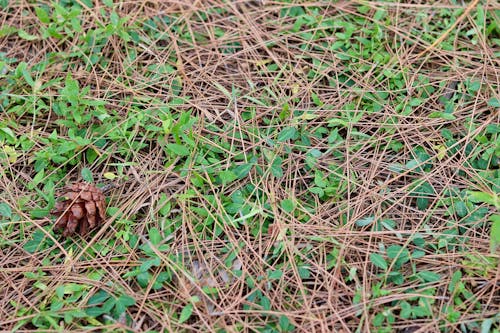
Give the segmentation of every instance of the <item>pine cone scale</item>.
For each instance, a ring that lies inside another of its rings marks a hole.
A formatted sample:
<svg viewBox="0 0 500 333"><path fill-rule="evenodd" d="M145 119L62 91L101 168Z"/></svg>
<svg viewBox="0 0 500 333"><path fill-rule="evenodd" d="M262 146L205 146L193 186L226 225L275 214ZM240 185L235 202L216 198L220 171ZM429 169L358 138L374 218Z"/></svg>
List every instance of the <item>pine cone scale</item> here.
<svg viewBox="0 0 500 333"><path fill-rule="evenodd" d="M78 233L83 236L93 229L102 224L105 219L105 197L100 189L91 184L80 182L64 188L65 192L62 195L63 200L56 202L53 214L58 216L55 226L56 229L63 229L63 235L66 237Z"/></svg>

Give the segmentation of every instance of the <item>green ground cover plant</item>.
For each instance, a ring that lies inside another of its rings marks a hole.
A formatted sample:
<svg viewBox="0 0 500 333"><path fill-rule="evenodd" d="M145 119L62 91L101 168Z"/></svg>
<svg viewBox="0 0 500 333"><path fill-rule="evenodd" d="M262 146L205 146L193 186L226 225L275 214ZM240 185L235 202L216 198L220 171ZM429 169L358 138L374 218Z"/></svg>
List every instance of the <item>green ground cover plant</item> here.
<svg viewBox="0 0 500 333"><path fill-rule="evenodd" d="M196 331L225 332L500 332L500 114L500 8L495 1L222 1L112 1L108 0L0 1L0 329L7 331L191 332ZM55 218L52 214L59 189L77 180L107 187L107 219L100 228L83 237L76 235L66 238L54 229Z"/></svg>

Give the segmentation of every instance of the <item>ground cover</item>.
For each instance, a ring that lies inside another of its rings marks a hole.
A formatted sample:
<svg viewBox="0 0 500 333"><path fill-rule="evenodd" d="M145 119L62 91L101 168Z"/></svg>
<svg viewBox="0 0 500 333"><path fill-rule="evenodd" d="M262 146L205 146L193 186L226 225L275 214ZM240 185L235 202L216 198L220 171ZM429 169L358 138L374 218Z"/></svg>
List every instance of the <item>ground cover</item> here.
<svg viewBox="0 0 500 333"><path fill-rule="evenodd" d="M6 331L42 331L171 332L178 331L257 332L326 331L353 332L496 332L500 331L500 274L497 248L500 243L499 99L500 7L494 1L351 1L136 1L0 1L0 328ZM53 211L61 187L81 180L107 187L107 217L103 226L84 236L65 237L55 229Z"/></svg>

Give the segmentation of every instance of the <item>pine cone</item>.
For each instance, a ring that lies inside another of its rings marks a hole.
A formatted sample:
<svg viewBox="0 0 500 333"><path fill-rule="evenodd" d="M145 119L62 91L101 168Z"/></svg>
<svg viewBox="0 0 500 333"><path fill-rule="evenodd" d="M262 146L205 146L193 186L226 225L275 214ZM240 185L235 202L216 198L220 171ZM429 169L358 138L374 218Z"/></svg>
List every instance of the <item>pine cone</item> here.
<svg viewBox="0 0 500 333"><path fill-rule="evenodd" d="M105 219L105 197L102 191L98 188L91 184L80 182L64 188L63 196L64 200L56 202L55 209L52 213L58 217L55 229L64 229L63 234L65 237L77 233L83 236L90 230L100 225Z"/></svg>

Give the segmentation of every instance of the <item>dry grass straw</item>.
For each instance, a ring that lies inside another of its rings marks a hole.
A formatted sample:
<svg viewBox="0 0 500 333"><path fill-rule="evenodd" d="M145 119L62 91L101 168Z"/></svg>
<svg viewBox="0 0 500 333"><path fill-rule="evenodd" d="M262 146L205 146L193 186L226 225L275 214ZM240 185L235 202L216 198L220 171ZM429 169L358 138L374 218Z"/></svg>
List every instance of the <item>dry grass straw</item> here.
<svg viewBox="0 0 500 333"><path fill-rule="evenodd" d="M311 144L324 153L318 163L326 174L330 163L337 163L342 170L341 181L346 190L336 200L317 200L306 224L280 209L278 203L285 198L307 198L314 175L305 173L305 154L291 152L283 162L284 176L278 180L270 174L268 163L262 156L258 162L265 172L262 177L253 170L246 179L223 186L212 184L202 192L187 180L194 171L209 179L201 170L187 170L185 177L164 168L161 146L138 131L133 140L148 142L148 148L130 152L128 162L113 152L122 147L106 147L101 153L111 152L106 163L133 162L126 170L131 180L112 192L110 206L119 207L123 220L134 219L131 234L143 235L138 244L148 243L147 232L152 227L164 228L156 203L163 192L175 203L168 221L178 222L169 252L157 252L163 263L152 272L174 271L174 282L158 290L140 287L124 274L140 264L141 253L120 238L106 251L95 247L125 228L116 215L109 218L104 228L89 239L75 239L72 254L66 250L71 242L50 236L55 246L30 255L22 248L33 232L52 222L47 218L36 220L17 208L17 200L27 197L34 208L36 195L24 185L35 176L29 156L22 156L0 175L1 201L8 203L21 218L12 233L0 235L0 326L6 331L43 310L58 286L74 283L87 285L89 298L100 288L115 294L118 289L133 297L137 304L127 310L133 320L129 328L119 321L106 327L110 330L215 331L215 326L231 331L254 331L285 314L298 331L371 331L374 314L388 307L397 317L400 309L391 305L435 289L428 297L433 316L417 320L397 319L393 329L415 328L420 332L438 331L444 327L456 332L461 324L494 316L500 311L499 270L480 271L481 265L470 265L471 258L479 260L489 254L488 229L472 229L454 239L463 249L429 251L400 270L406 277L422 270L439 274L443 279L430 283L407 279L403 285L382 282L388 277L370 263L369 254L380 252L381 245L405 245L411 252L420 249L409 240L418 234L435 247L456 224L436 204L450 188L480 189L486 184L474 183L479 173L468 164L469 155L462 148L442 159L438 147L444 144L441 128L465 134L459 143L463 148L488 124L499 124L499 114L486 108L486 100L498 95L499 77L498 64L489 41L480 36L476 45L456 34L461 30L475 27L469 11L449 35L455 35L455 51L446 51L423 40L417 14L429 15L429 24L437 8L455 8L443 1L435 5L370 2L369 7L387 9L385 46L394 56L385 69L404 73L409 102L412 91L421 91L418 78L428 78L427 86L436 89L427 101L405 117L395 110L397 92L369 72L349 72L349 62L337 59L336 52L319 48L304 51L301 35L288 32L294 21L279 17L279 10L288 5L268 1L210 2L122 2L116 7L120 15L129 15L128 25L161 15L179 15L171 25L159 23L157 30L164 31L163 38L136 46L112 36L101 54L110 60L106 66L95 65L89 73L78 63L69 70L64 59L47 69L40 80L66 76L68 71L84 86L90 84L93 98L107 101L108 108L120 111L125 122L131 110L124 100L132 96L170 99L168 88L178 76L183 82L181 96L188 98L183 108L192 108L199 119L196 129L200 144L217 145L213 137L232 143L226 160L217 161L221 170L231 164L233 152L251 153L266 145L266 138L252 131L257 127L262 134L272 130L262 120L276 118L285 102L294 110L312 110L317 117L306 124L310 133L337 117L347 103L357 103L365 93L385 91L389 94L383 109L372 113L364 112L358 123L342 129L347 141L331 150L327 139L317 139ZM203 227L205 219L192 208L203 208L216 219L226 213L217 198L230 194L247 184L253 184L263 198L269 198L270 211L264 202L251 202L264 213L249 217L240 229L218 223L223 232L220 237ZM67 54L77 47L78 34L72 39L27 41L12 35L0 39L0 50L31 65L43 59L48 52ZM474 100L456 104L455 121L428 118L429 113L443 108L438 99L447 93L448 82L477 79L483 87ZM17 134L30 133L36 143L34 152L44 149L36 137L46 137L56 128L65 136L65 129L51 123L54 116L49 113L33 117L28 115L18 118ZM1 25L17 26L36 36L38 27L33 5L20 0L10 15L0 14ZM435 166L431 172L410 171L395 173L390 166L412 160L415 146L423 146ZM320 6L325 17L342 18L351 14L371 20L371 15L357 13L355 3L319 1L303 7ZM417 178L426 180L434 190L428 210L416 210L410 184ZM472 296L458 306L448 288L452 275L458 269L469 272L462 282ZM395 231L373 231L371 227L358 227L355 222L368 216L396 221ZM173 317L195 295L201 296L190 320L180 325ZM177 72L152 80L141 70L155 64L176 66ZM102 19L97 8L83 10L83 30L95 28ZM270 301L270 311L249 300L249 294L258 290ZM327 80L348 72L356 90L345 84L329 85ZM448 321L445 308L452 306L459 308L460 316L455 324ZM313 92L334 109L326 110L310 103ZM174 24L182 34L209 36L188 41L171 32ZM40 290L26 274L37 273L46 288ZM279 265L284 273L272 282L265 277ZM106 164L88 165L96 176L108 170ZM219 297L214 303L205 295L207 286L214 287ZM386 147L389 140L404 143L398 154ZM78 175L79 166L70 168L61 185ZM240 113L253 107L257 110L254 118L245 121ZM301 279L299 263L310 267L310 278ZM374 298L372 288L381 282L386 293ZM482 124L477 129L468 128L465 120L471 117ZM88 279L88 273L97 270L104 274L100 281ZM271 232L265 228L265 216L275 216ZM282 255L272 257L277 242L282 242ZM129 51L138 53L133 63L125 63ZM267 63L277 64L277 71L268 71ZM235 52L226 52L235 42L240 44ZM78 325L64 324L68 330L78 331ZM198 15L204 11L212 13L202 21ZM255 287L250 291L247 281L255 278ZM17 314L22 307L31 310L24 316ZM236 267L243 271L240 277L231 273ZM260 232L255 234L252 226L261 224ZM20 329L29 330L35 327L25 323ZM305 74L313 69L316 73L312 79ZM174 263L171 254L183 259ZM159 107L145 102L144 108ZM336 265L328 266L335 254ZM492 3L485 5L485 10L492 10ZM85 307L87 297L77 305ZM377 63L368 63L377 72ZM213 8L223 8L218 15ZM215 202L206 198L214 194Z"/></svg>

